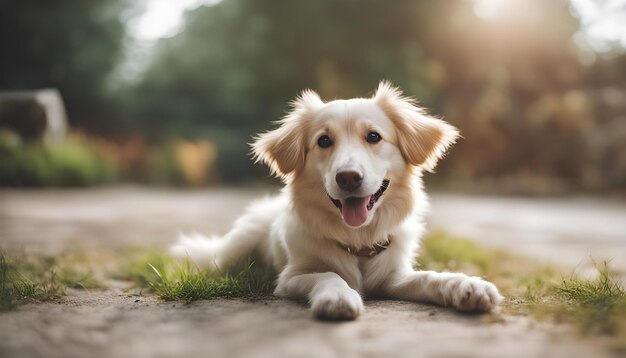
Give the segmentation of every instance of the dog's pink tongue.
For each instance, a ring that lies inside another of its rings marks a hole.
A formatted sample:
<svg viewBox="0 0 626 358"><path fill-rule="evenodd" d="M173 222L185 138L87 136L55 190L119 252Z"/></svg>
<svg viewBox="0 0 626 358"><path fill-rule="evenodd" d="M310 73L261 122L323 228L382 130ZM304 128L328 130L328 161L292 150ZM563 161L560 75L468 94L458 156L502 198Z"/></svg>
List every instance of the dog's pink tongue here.
<svg viewBox="0 0 626 358"><path fill-rule="evenodd" d="M342 215L345 222L349 225L355 227L362 225L367 219L368 215L367 205L370 197L365 197L363 198L350 198L346 199L344 203L342 203Z"/></svg>

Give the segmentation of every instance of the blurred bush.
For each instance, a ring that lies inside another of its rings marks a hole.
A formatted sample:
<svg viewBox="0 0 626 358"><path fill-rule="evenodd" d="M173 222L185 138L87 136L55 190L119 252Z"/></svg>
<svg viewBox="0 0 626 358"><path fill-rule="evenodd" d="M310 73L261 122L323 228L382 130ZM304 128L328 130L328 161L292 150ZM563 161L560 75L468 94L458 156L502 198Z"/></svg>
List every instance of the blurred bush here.
<svg viewBox="0 0 626 358"><path fill-rule="evenodd" d="M186 183L183 171L181 166L177 159L175 147L173 144L169 143L161 146L157 149L151 150L143 169L140 173L135 172L133 173L139 180L141 182L160 185L173 185L180 186Z"/></svg>
<svg viewBox="0 0 626 358"><path fill-rule="evenodd" d="M0 163L0 185L5 186L80 186L104 183L115 180L117 173L112 161L101 156L98 151L83 137L76 134L70 136L65 142L47 145L40 143L32 143L24 142L14 133L3 129L0 133L0 155L2 159Z"/></svg>
<svg viewBox="0 0 626 358"><path fill-rule="evenodd" d="M163 145L149 147L142 141L137 139L119 143L88 137L77 132L72 133L64 142L49 144L23 141L15 132L0 129L0 186L22 187L37 186L79 186L103 184L121 180L143 183L162 185L196 186L216 183L219 179L214 166L217 154L215 145L208 140L192 141L176 140Z"/></svg>
<svg viewBox="0 0 626 358"><path fill-rule="evenodd" d="M217 155L215 145L211 142L205 140L195 141L177 140L150 150L146 161L145 170L140 174L134 177L148 183L166 185L190 185L195 186L215 183L217 179L214 167L215 159Z"/></svg>

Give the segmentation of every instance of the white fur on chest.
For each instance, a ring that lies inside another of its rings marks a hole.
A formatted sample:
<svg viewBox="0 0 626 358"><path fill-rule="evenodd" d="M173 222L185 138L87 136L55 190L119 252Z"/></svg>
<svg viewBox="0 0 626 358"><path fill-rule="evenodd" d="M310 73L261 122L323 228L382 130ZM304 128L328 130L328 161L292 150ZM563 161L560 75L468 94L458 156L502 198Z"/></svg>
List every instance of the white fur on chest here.
<svg viewBox="0 0 626 358"><path fill-rule="evenodd" d="M272 224L269 237L272 266L278 271L283 271L288 264L291 272L319 272L330 271L335 272L345 280L349 286L364 294L376 292L387 276L390 271L405 270L411 270L415 252L418 246L418 240L424 230L424 226L419 217L419 213L410 216L403 222L392 229L385 232L384 236L363 240L359 237L349 241L356 242L365 242L367 246L371 242L382 242L389 238L392 242L386 250L372 257L358 257L351 254L339 246L336 240L305 226L303 222L296 212L290 209L288 193L284 193L275 199L285 205ZM278 207L269 204L264 210Z"/></svg>

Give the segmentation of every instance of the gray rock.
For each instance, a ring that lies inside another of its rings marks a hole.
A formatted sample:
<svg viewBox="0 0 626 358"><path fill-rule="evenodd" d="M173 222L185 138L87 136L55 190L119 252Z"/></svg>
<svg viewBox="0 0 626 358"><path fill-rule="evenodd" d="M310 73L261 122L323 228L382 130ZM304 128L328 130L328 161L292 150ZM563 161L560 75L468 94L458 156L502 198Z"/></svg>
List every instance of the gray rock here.
<svg viewBox="0 0 626 358"><path fill-rule="evenodd" d="M37 141L41 140L47 143L57 142L63 140L67 131L67 117L65 107L60 92L55 89L43 89L34 91L20 91L0 92L0 127L8 128L16 132L24 139Z"/></svg>

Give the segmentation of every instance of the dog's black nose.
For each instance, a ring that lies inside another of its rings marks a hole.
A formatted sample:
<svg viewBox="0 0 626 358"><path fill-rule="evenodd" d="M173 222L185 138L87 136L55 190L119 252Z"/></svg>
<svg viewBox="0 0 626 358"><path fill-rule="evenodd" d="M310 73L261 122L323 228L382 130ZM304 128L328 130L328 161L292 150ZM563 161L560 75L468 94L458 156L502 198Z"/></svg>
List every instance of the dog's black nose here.
<svg viewBox="0 0 626 358"><path fill-rule="evenodd" d="M347 170L349 171L344 171L338 172L335 179L339 187L344 190L349 191L353 191L357 189L361 186L363 179L360 173L352 170Z"/></svg>

